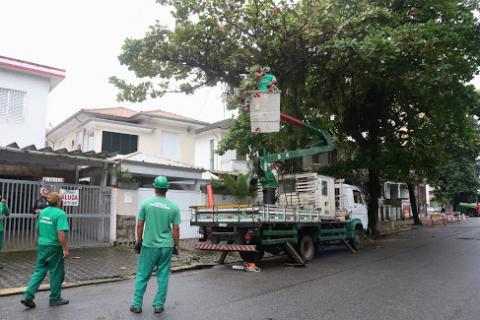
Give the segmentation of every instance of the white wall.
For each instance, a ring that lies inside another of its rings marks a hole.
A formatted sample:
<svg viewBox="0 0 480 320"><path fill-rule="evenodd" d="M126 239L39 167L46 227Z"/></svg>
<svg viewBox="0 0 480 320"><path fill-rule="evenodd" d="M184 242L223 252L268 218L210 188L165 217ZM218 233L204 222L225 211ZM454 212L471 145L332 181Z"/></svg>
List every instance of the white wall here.
<svg viewBox="0 0 480 320"><path fill-rule="evenodd" d="M9 122L5 120L0 120L1 133L0 136L0 145L4 146L15 141L21 148L31 144L35 144L39 148L45 147L45 140L47 116L47 108L49 89L49 79L38 76L31 75L3 69L0 69L0 88L12 89L26 92L24 100L24 120L20 122Z"/></svg>
<svg viewBox="0 0 480 320"><path fill-rule="evenodd" d="M214 140L214 148L216 149L222 137L220 130L213 130L198 134L195 141L195 165L210 170L210 140ZM235 150L230 150L221 156L216 153L214 155L214 166L213 170L232 172L247 172L248 170L247 161L237 160L237 154Z"/></svg>
<svg viewBox="0 0 480 320"><path fill-rule="evenodd" d="M198 205L202 204L201 200L202 196L200 191L169 190L166 195L167 199L168 199L174 202L179 206L181 218L180 231L180 239L196 238L200 237L199 231L199 227L190 226L190 211L189 207ZM155 195L153 188L138 188L138 210L143 201Z"/></svg>

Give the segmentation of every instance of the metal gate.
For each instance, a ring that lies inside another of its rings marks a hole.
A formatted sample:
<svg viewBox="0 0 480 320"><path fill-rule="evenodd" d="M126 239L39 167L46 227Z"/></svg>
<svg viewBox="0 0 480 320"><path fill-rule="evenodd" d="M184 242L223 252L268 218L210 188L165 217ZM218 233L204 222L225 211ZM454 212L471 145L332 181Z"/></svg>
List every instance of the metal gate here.
<svg viewBox="0 0 480 320"><path fill-rule="evenodd" d="M35 200L40 197L40 188L45 187L52 192L58 192L62 189L67 190L79 190L80 201L78 206L67 206L62 208L67 214L70 229L68 233L68 239L69 247L77 247L109 244L110 240L111 202L112 189L108 187L81 185L75 185L59 183L0 179L0 195L7 199L11 212L10 218L5 221L4 240L5 249L9 251L24 250L30 250L36 248L38 234L35 226L36 222L35 215L31 213Z"/></svg>

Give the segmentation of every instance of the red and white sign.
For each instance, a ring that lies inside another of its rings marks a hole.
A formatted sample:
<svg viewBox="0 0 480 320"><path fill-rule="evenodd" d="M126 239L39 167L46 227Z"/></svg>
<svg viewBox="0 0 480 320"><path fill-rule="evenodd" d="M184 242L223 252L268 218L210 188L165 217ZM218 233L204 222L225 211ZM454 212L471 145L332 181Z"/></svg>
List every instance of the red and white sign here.
<svg viewBox="0 0 480 320"><path fill-rule="evenodd" d="M66 206L78 206L79 204L80 197L79 194L79 190L67 190L61 189L60 191L63 195L63 205Z"/></svg>

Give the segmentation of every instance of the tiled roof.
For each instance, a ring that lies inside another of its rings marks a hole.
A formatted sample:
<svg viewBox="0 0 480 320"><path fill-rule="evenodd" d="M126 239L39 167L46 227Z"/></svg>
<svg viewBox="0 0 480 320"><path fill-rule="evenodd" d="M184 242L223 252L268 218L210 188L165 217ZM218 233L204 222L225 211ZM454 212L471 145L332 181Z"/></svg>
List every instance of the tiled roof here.
<svg viewBox="0 0 480 320"><path fill-rule="evenodd" d="M202 125L207 123L194 119L176 114L168 112L162 110L142 111L138 112L124 107L114 107L110 108L102 108L82 109L85 111L92 113L111 116L123 118L134 118L138 116L144 115L176 120L197 123Z"/></svg>
<svg viewBox="0 0 480 320"><path fill-rule="evenodd" d="M124 107L113 107L109 108L102 108L84 109L85 111L93 113L108 115L128 118L132 117L138 113L138 112L135 111Z"/></svg>
<svg viewBox="0 0 480 320"><path fill-rule="evenodd" d="M181 120L198 121L198 120L190 118L172 113L161 110L155 110L151 111L146 111L143 113L155 116L177 119Z"/></svg>

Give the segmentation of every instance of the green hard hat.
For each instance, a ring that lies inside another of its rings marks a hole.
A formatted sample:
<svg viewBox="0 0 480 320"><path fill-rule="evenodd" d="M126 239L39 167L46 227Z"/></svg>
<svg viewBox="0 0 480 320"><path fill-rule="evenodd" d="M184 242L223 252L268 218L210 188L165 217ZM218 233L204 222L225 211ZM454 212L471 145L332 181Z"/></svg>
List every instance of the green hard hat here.
<svg viewBox="0 0 480 320"><path fill-rule="evenodd" d="M154 188L159 189L167 189L169 188L169 184L168 179L164 176L159 176L155 178L153 185Z"/></svg>

